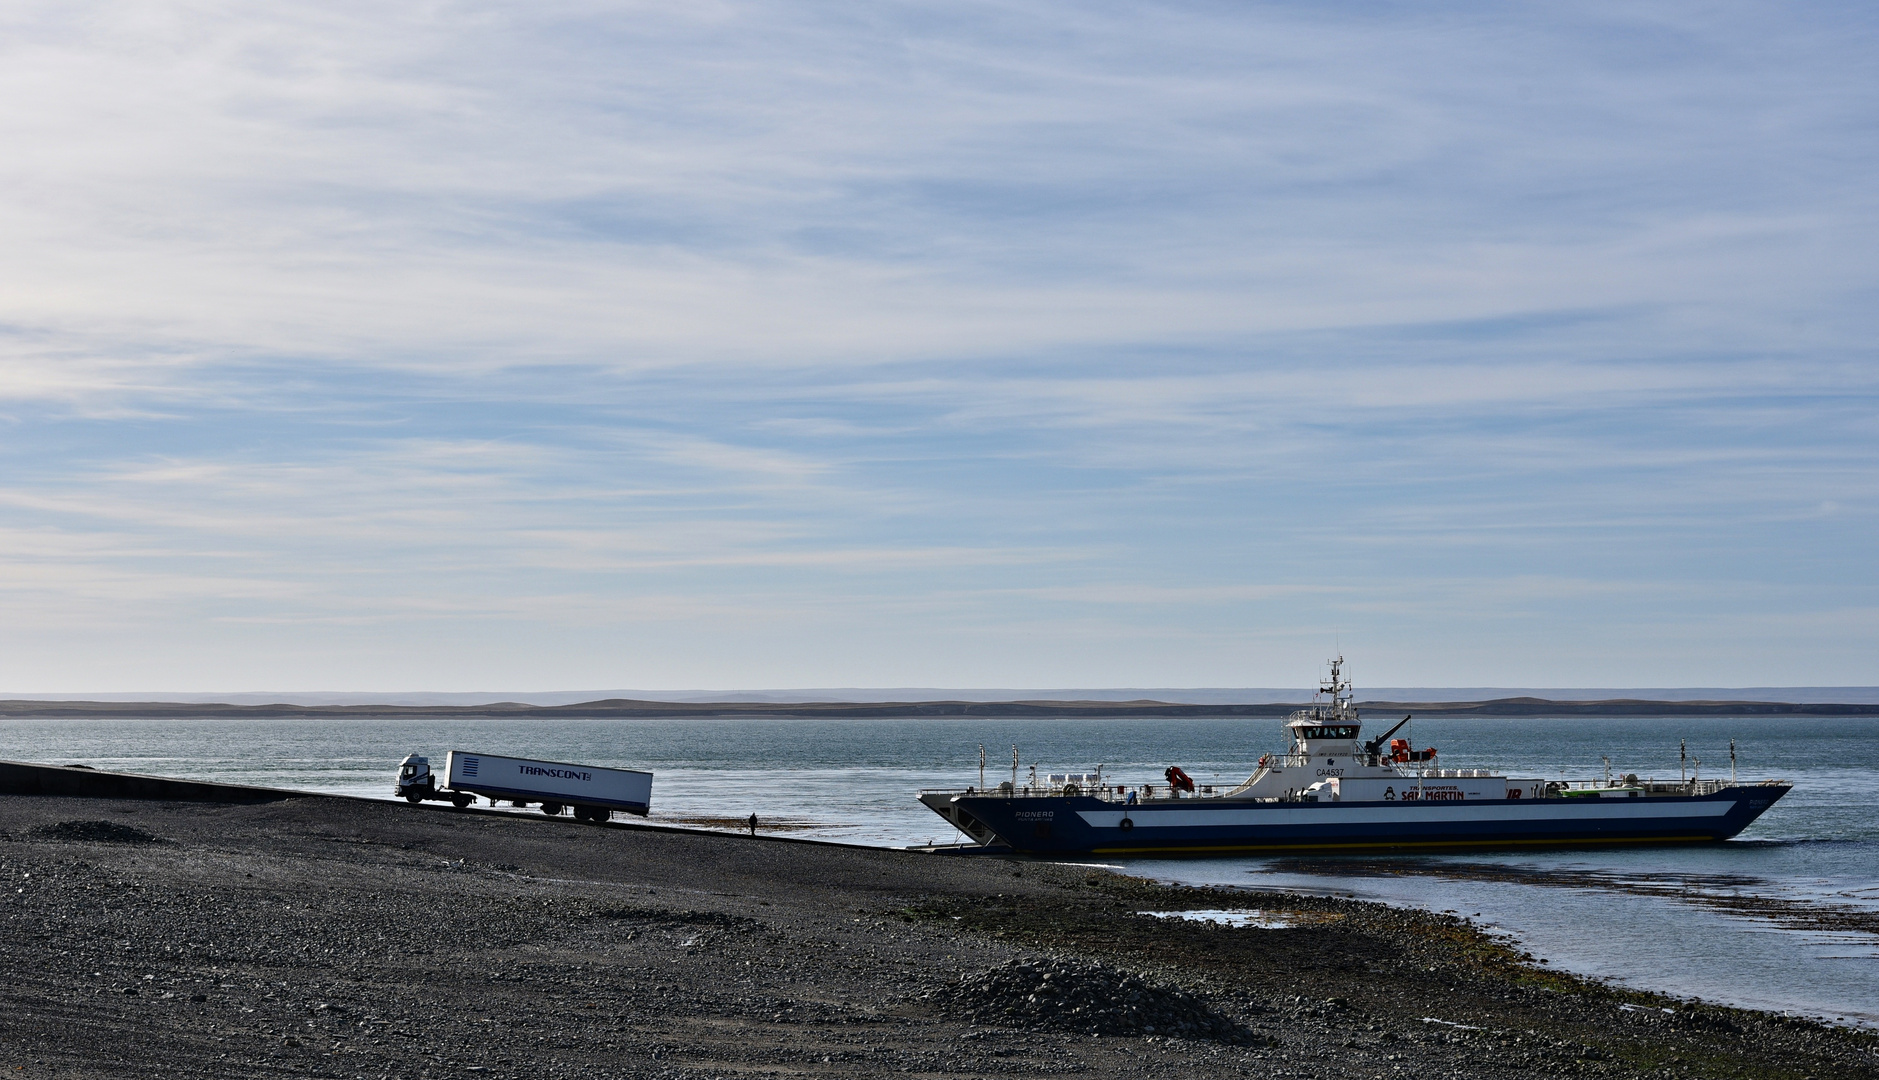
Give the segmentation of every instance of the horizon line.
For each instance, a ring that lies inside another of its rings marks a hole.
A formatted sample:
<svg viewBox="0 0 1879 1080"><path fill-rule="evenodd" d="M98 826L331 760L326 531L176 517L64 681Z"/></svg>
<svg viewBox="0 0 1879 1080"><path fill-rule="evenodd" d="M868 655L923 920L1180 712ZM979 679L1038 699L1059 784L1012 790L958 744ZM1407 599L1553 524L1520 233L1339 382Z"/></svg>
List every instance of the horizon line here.
<svg viewBox="0 0 1879 1080"><path fill-rule="evenodd" d="M538 706L572 705L607 700L630 700L679 704L740 703L796 704L961 701L988 702L1037 701L1159 701L1171 704L1271 704L1309 700L1317 688L1307 687L1113 687L1105 688L819 687L742 690L655 690L621 689L525 691L269 691L0 692L0 699L18 701L257 705L490 705L509 703ZM1762 701L1799 704L1879 704L1879 686L1627 687L1535 687L1379 686L1358 689L1359 698L1377 701L1481 701L1523 697L1557 700Z"/></svg>

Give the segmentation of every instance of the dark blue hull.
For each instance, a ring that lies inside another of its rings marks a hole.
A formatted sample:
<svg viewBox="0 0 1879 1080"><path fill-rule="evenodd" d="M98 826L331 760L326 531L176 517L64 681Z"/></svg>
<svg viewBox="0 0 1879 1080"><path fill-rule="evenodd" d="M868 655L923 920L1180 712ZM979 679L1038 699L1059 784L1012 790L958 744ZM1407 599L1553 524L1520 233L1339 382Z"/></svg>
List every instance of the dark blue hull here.
<svg viewBox="0 0 1879 1080"><path fill-rule="evenodd" d="M970 793L951 799L949 807L961 822L978 825L1020 852L1045 855L1153 856L1271 852L1700 843L1722 841L1739 833L1792 788L1784 784L1767 783L1729 788L1705 795L1628 798L1567 798L1449 802L1250 802L1203 798L1152 802L1131 806L1087 796L1003 797Z"/></svg>

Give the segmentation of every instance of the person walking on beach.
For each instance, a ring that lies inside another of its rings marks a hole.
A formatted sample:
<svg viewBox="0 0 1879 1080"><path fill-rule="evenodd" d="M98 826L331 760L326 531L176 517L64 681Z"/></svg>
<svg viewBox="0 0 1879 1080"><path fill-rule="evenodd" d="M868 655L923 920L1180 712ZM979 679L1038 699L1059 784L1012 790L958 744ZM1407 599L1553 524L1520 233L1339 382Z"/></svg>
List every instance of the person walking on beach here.
<svg viewBox="0 0 1879 1080"><path fill-rule="evenodd" d="M748 818L748 825L751 837L755 837L758 824L758 816L753 811Z"/></svg>

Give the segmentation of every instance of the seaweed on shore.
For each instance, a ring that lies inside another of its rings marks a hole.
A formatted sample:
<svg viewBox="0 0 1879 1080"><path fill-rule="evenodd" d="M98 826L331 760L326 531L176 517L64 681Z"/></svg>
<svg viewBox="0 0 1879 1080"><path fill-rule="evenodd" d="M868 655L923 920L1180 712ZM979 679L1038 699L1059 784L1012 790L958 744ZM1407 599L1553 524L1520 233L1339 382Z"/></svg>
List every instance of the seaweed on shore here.
<svg viewBox="0 0 1879 1080"><path fill-rule="evenodd" d="M1455 881L1477 881L1613 892L1666 899L1794 930L1879 934L1879 911L1824 900L1780 897L1749 890L1770 887L1770 883L1752 876L1715 874L1679 874L1650 877L1584 868L1546 868L1523 864L1490 864L1431 859L1415 861L1293 858L1273 861L1271 871L1305 875L1397 877L1432 877Z"/></svg>

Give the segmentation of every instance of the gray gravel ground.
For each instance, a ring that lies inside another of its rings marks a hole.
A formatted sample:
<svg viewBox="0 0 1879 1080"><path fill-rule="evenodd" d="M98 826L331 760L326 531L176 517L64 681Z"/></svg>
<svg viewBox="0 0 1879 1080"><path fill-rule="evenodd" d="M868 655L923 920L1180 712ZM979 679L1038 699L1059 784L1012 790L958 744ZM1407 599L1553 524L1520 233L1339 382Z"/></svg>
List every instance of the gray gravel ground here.
<svg viewBox="0 0 1879 1080"><path fill-rule="evenodd" d="M1848 1078L1879 1076L1872 1037L1738 1010L1687 1007L1548 974L1456 921L1348 901L1174 890L1079 867L605 827L515 815L311 797L249 807L0 795L0 1077L662 1077L913 1076L1526 1077L1538 1075ZM1316 917L1294 929L1230 929L1136 915L1137 911L1278 904Z"/></svg>

